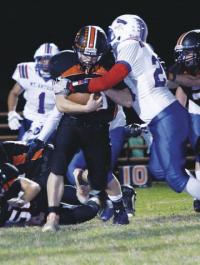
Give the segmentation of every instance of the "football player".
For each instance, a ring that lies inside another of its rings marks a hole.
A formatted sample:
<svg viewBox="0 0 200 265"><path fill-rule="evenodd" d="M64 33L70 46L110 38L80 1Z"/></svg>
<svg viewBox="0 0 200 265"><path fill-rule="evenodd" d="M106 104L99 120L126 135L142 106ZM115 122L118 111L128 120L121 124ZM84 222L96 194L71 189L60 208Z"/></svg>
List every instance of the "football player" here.
<svg viewBox="0 0 200 265"><path fill-rule="evenodd" d="M93 93L109 89L124 79L125 82L135 95L135 99L133 106L141 120L147 123L153 138L153 142L151 148L151 152L158 162L158 167L150 169L155 178L161 177L165 179L170 187L176 192L181 192L185 191L193 197L200 199L200 181L188 174L184 168L186 160L185 152L186 142L189 135L189 116L187 110L181 105L173 94L166 85L167 78L163 68L159 61L156 53L146 44L146 40L148 31L147 26L143 19L136 15L127 14L117 17L113 22L109 28L109 38L115 58L115 65L106 73L101 77L94 78L90 80L80 80L74 83L67 81L64 87L70 92L83 92L88 91Z"/></svg>
<svg viewBox="0 0 200 265"><path fill-rule="evenodd" d="M177 86L176 92L176 96L183 106L187 108L189 112L190 124L190 128L189 139L193 149L196 154L195 173L197 179L200 180L200 157L198 147L198 142L200 134L200 70L200 30L191 30L184 33L179 37L176 45L174 50L175 56L175 64L169 68L169 77L170 81ZM200 202L198 199L194 199L193 205L196 212L200 212Z"/></svg>
<svg viewBox="0 0 200 265"><path fill-rule="evenodd" d="M41 129L50 112L54 108L55 104L55 98L52 86L53 81L50 75L48 67L50 58L54 55L58 53L59 49L54 43L44 43L37 49L34 55L34 62L27 62L18 64L16 68L12 77L16 82L15 84L9 93L8 98L8 125L11 130L19 130L18 135L18 140L28 140L35 137ZM25 105L23 111L23 119L16 111L19 96L23 93L25 100Z"/></svg>
<svg viewBox="0 0 200 265"><path fill-rule="evenodd" d="M37 152L31 161L25 160L26 152L28 148L27 144L12 142L4 142L0 144L0 155L1 159L0 164L0 226L21 225L42 225L46 218L48 207L47 201L46 184L47 178L49 174L48 159L50 154L51 150L39 150L42 152ZM74 224L87 221L95 217L100 208L100 200L96 197L90 197L86 205L81 205L76 196L76 190L74 187L65 185L64 192L59 209L60 213L60 224ZM34 167L30 164L34 162ZM30 176L30 166L32 168ZM26 176L21 176L23 172ZM26 177L31 177L31 180ZM49 146L45 147L49 149Z"/></svg>
<svg viewBox="0 0 200 265"><path fill-rule="evenodd" d="M106 188L107 182L107 176L110 169L110 161L111 155L109 133L109 123L113 118L116 112L116 104L112 101L104 94L90 95L86 105L78 104L75 102L70 101L70 95L66 94L57 81L55 85L56 102L59 112L65 112L58 127L54 154L52 161L52 171L49 177L48 182L49 214L45 225L43 231L50 230L58 230L58 218L57 209L62 193L66 166L68 166L75 153L81 149L87 162L88 173L89 182L92 189L98 193ZM107 71L105 62L101 61L108 50L108 45L105 33L100 27L94 26L84 26L76 35L74 46L74 51L66 53L66 57L60 62L57 56L53 57L50 64L55 70L50 72L58 73L64 62L64 71L61 71L61 82L65 82L66 78L74 81L78 80L82 77L88 78L92 78L96 76L100 76ZM120 185L118 183L116 189L110 188L108 192L114 206L114 217L113 222L117 224L125 224L129 223L127 214L123 205ZM129 92L129 96L132 103L132 98ZM114 98L115 91L112 91Z"/></svg>

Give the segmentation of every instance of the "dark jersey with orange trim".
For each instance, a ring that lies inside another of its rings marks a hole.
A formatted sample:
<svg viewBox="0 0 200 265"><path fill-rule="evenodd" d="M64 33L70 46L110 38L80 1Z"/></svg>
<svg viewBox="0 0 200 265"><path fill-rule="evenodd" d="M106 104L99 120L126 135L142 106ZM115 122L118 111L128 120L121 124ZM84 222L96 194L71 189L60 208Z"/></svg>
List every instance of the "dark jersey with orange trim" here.
<svg viewBox="0 0 200 265"><path fill-rule="evenodd" d="M90 71L89 73L86 73L84 69L78 60L76 53L70 50L66 50L61 52L53 57L50 61L50 71L51 75L55 78L59 76L65 77L69 79L73 82L87 78L90 79L96 77L101 76L106 73L110 66L103 63L96 64ZM103 122L109 122L113 119L116 112L116 104L110 99L106 95L107 105L108 107L97 112L86 113L69 115L70 114L65 114L65 115L74 117L82 120L88 122L100 123Z"/></svg>
<svg viewBox="0 0 200 265"><path fill-rule="evenodd" d="M11 222L18 222L27 220L33 213L35 208L40 209L45 207L47 210L47 201L42 198L47 198L46 191L46 187L47 179L49 175L50 171L48 160L50 157L52 149L44 148L35 153L33 159L27 162L26 159L26 154L29 147L26 143L14 141L6 141L0 143L0 158L1 156L0 165L0 189L4 188L0 194L0 226L4 224L5 221L10 219ZM18 194L21 190L21 186L20 181L16 178L21 174L25 174L26 177L38 183L41 187L41 191L37 197L30 203L26 203L25 207L19 208L8 207L7 199L8 200L19 195Z"/></svg>
<svg viewBox="0 0 200 265"><path fill-rule="evenodd" d="M184 92L187 96L187 100L186 107L188 107L188 100L189 100L193 101L196 105L200 106L200 86L194 86L189 88L184 86L181 86ZM189 71L185 70L181 73L183 74L187 74L200 78L200 71L197 67L196 69L193 69L193 71Z"/></svg>
<svg viewBox="0 0 200 265"><path fill-rule="evenodd" d="M40 149L37 153L35 153L33 158L28 163L26 160L26 155L29 148L29 146L25 143L18 141L6 141L1 143L0 144L0 164L5 163L10 163L17 167L17 170L18 168L20 174L26 173L27 169L29 172L31 168L35 166L36 163L42 158L44 150L44 148Z"/></svg>

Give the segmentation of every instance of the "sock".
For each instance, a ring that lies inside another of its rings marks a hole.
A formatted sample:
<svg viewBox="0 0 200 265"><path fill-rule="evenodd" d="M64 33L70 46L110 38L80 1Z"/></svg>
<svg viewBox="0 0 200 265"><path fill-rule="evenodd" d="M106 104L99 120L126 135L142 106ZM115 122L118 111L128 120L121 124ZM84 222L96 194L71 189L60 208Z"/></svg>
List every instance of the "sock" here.
<svg viewBox="0 0 200 265"><path fill-rule="evenodd" d="M195 175L198 180L200 181L200 170L196 170L198 171L195 171Z"/></svg>
<svg viewBox="0 0 200 265"><path fill-rule="evenodd" d="M110 195L108 195L108 198L113 202L114 202L118 201L122 199L122 193L118 194L120 195L114 195L116 196Z"/></svg>
<svg viewBox="0 0 200 265"><path fill-rule="evenodd" d="M50 206L52 207L48 207L48 212L51 213L56 213L58 216L59 212L59 207L57 206Z"/></svg>
<svg viewBox="0 0 200 265"><path fill-rule="evenodd" d="M192 196L192 197L197 199L200 200L200 181L197 180L197 179L190 175L190 177L184 190L186 192Z"/></svg>

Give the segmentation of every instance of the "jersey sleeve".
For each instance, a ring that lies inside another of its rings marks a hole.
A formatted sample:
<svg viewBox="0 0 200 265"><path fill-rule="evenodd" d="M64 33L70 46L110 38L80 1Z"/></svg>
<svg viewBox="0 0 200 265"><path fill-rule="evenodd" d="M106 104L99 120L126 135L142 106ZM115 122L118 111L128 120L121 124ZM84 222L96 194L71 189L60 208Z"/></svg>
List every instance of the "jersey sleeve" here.
<svg viewBox="0 0 200 265"><path fill-rule="evenodd" d="M24 88L27 81L29 77L28 70L28 64L24 63L19 63L21 64L18 64L12 76L12 80L13 79L23 88Z"/></svg>
<svg viewBox="0 0 200 265"><path fill-rule="evenodd" d="M136 62L137 55L139 51L143 46L142 47L142 42L141 44L137 41L133 41L133 40L126 43L122 44L121 48L120 48L117 56L116 63L118 63L125 64L128 68L130 73L131 69L131 66L134 65L135 65L135 60Z"/></svg>
<svg viewBox="0 0 200 265"><path fill-rule="evenodd" d="M38 139L43 141L46 142L54 131L56 130L59 123L63 114L64 113L59 112L56 106L55 106L51 113L48 117L38 137Z"/></svg>
<svg viewBox="0 0 200 265"><path fill-rule="evenodd" d="M101 77L94 78L89 81L88 90L88 91L92 93L94 92L98 92L112 88L118 84L128 75L129 71L129 69L126 64L122 63L116 63L110 70Z"/></svg>

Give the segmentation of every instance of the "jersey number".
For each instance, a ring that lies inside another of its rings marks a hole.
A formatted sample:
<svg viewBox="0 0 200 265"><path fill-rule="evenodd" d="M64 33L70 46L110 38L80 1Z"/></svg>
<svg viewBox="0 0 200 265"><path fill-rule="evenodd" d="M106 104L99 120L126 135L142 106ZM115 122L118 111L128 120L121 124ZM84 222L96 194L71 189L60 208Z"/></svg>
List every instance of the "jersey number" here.
<svg viewBox="0 0 200 265"><path fill-rule="evenodd" d="M155 87L160 87L165 86L166 82L166 78L164 77L160 78L162 77L159 75L164 75L164 72L162 67L158 59L154 56L152 56L152 64L157 66L154 73Z"/></svg>
<svg viewBox="0 0 200 265"><path fill-rule="evenodd" d="M39 102L38 113L43 114L45 113L44 107L45 97L45 93L43 92L39 94Z"/></svg>

